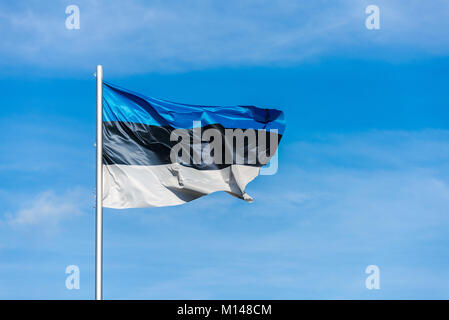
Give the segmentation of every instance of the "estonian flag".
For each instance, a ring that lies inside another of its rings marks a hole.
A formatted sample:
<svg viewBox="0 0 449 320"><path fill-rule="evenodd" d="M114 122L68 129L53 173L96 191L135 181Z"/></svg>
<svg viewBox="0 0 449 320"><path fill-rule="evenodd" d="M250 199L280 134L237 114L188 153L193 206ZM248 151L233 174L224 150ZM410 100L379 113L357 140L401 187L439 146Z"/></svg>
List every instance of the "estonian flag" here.
<svg viewBox="0 0 449 320"><path fill-rule="evenodd" d="M245 193L245 186L258 175L261 166L265 165L274 154L281 138L285 127L282 111L251 106L232 106L228 107L189 105L148 97L104 82L103 87L103 206L113 208L153 207L179 205L216 191L225 191L248 202L253 199Z"/></svg>

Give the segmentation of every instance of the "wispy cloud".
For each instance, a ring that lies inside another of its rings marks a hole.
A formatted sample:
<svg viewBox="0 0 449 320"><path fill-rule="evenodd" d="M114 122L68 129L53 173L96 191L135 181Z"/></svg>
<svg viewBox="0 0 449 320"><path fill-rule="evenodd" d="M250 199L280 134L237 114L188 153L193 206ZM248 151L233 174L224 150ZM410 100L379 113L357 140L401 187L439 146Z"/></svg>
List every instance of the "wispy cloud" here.
<svg viewBox="0 0 449 320"><path fill-rule="evenodd" d="M44 233L50 234L59 231L60 224L82 214L88 201L85 190L81 188L76 188L63 192L56 192L52 190L45 191L31 196L27 199L22 194L22 205L15 211L5 213L5 218L3 222L13 228L19 228L27 230L30 228L36 228Z"/></svg>
<svg viewBox="0 0 449 320"><path fill-rule="evenodd" d="M24 66L54 70L75 72L91 70L95 64L102 63L106 65L109 73L127 73L200 69L210 67L246 65L289 64L316 57L347 53L353 56L362 55L385 59L402 59L418 54L447 54L449 49L446 39L449 34L449 23L446 17L449 7L448 1L439 0L429 3L421 1L376 1L381 9L381 29L374 32L366 30L364 25L366 5L373 4L369 1L300 1L296 2L285 0L263 1L233 1L219 2L199 1L153 2L135 1L125 3L121 1L76 1L81 10L81 29L68 31L65 27L65 8L67 1L49 4L38 1L32 1L25 4L6 3L1 5L0 24L2 39L0 46L3 67Z"/></svg>

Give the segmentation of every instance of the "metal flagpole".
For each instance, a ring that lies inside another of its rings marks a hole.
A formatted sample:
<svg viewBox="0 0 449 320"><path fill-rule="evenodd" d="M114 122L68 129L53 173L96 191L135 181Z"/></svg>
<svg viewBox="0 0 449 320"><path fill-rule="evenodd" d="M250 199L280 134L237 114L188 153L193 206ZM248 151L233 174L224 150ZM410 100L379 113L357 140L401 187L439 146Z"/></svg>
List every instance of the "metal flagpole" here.
<svg viewBox="0 0 449 320"><path fill-rule="evenodd" d="M102 235L103 223L102 219L103 217L102 202L103 198L102 155L103 150L102 135L102 95L103 69L101 65L97 65L96 75L97 85L97 113L96 120L97 118L96 137L96 210L96 272L95 296L96 300L102 300L103 297L102 292L102 259L103 239Z"/></svg>

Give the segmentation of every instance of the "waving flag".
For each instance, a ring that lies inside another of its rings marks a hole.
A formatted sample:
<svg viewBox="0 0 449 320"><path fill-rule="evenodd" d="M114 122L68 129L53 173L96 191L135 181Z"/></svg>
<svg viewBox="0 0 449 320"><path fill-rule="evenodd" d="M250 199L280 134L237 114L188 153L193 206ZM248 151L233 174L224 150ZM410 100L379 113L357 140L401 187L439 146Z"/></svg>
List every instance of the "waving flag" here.
<svg viewBox="0 0 449 320"><path fill-rule="evenodd" d="M274 154L285 128L282 111L251 106L205 106L176 103L149 97L104 82L103 87L103 206L113 208L151 207L179 205L216 191L224 191L247 201L252 201L252 197L245 193L245 186L258 175L261 166L265 165Z"/></svg>

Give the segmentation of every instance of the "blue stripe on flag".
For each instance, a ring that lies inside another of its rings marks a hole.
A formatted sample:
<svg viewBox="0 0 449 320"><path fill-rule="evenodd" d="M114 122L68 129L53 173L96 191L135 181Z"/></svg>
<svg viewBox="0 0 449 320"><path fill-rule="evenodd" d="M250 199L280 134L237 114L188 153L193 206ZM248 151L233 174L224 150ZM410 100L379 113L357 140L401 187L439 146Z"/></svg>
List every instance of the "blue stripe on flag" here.
<svg viewBox="0 0 449 320"><path fill-rule="evenodd" d="M186 129L193 128L193 121L201 121L201 126L216 124L220 124L226 128L257 129L264 129L266 130L277 129L279 134L283 134L285 127L283 112L275 109L267 109L250 106L206 106L183 104L144 96L138 93L133 92L108 83L104 82L103 89L103 122L116 121L136 123L159 126L170 126L174 128L181 128Z"/></svg>

